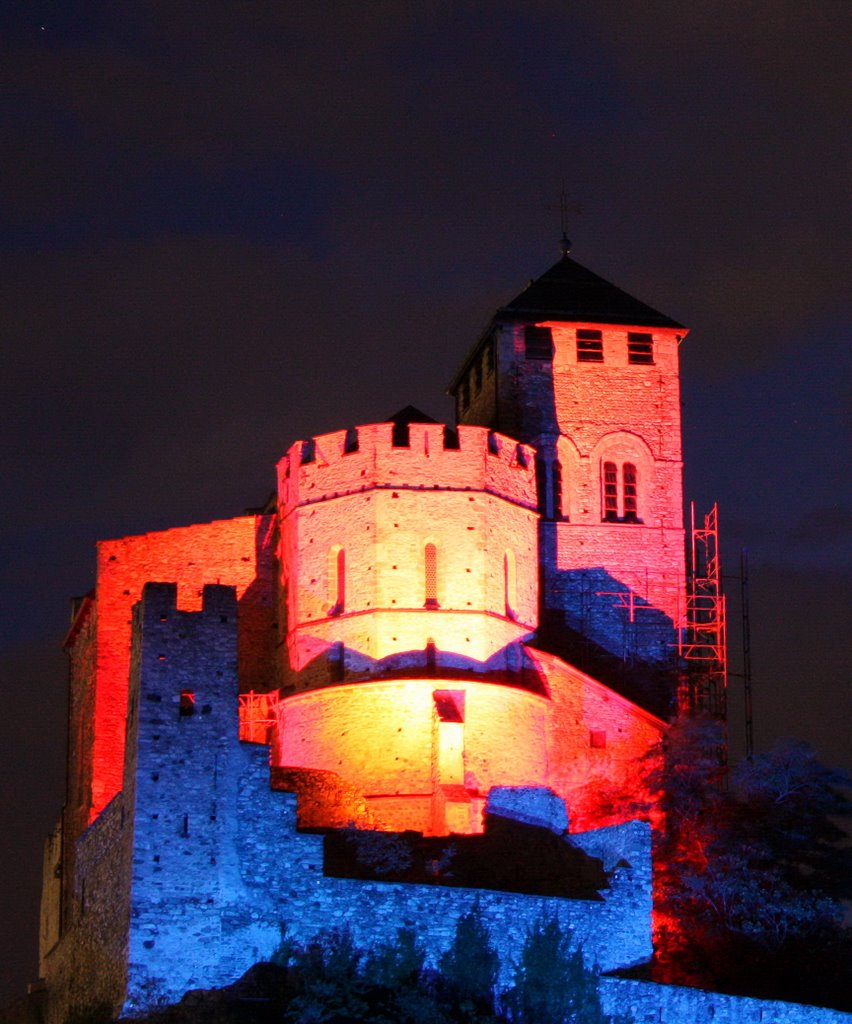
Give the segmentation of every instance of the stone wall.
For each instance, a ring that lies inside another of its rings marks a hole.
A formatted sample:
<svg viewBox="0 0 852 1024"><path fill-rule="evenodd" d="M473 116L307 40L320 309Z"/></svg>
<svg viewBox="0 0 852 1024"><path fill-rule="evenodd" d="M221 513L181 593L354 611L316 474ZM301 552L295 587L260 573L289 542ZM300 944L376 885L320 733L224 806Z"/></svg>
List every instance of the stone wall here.
<svg viewBox="0 0 852 1024"><path fill-rule="evenodd" d="M636 1024L747 1024L849 1024L852 1020L852 1014L830 1009L771 1000L755 999L693 989L618 978L600 978L600 988L602 1003L606 1012L628 1014Z"/></svg>
<svg viewBox="0 0 852 1024"><path fill-rule="evenodd" d="M439 424L411 424L406 447L393 447L390 422L357 428L358 450L347 451L347 431L323 436L311 440L310 461L303 461L304 442L297 443L279 465L281 536L281 622L287 622L287 688L304 689L361 676L385 674L418 659L422 665L429 647L434 665L463 665L470 670L509 670L505 652L535 629L538 609L538 562L535 483L531 452L513 441L474 427L459 427L458 447L445 447L444 427ZM426 546L434 548L433 593L426 594Z"/></svg>
<svg viewBox="0 0 852 1024"><path fill-rule="evenodd" d="M133 606L141 597L143 587L148 581L168 580L177 582L178 607L191 611L200 608L203 585L212 581L236 587L239 601L241 678L244 689L272 689L275 636L272 591L274 583L273 517L252 515L98 543L97 580L97 660L94 683L94 704L87 721L94 734L74 756L83 764L92 763L90 821L121 788ZM76 775L76 766L72 764L71 774Z"/></svg>

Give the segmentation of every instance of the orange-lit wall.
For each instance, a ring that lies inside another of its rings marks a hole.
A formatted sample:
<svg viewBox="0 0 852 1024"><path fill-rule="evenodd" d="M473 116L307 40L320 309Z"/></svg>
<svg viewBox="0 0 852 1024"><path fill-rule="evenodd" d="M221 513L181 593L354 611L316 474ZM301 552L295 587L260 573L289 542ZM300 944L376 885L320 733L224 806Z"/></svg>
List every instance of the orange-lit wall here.
<svg viewBox="0 0 852 1024"><path fill-rule="evenodd" d="M73 685L92 690L91 696L74 698L91 707L92 733L72 742L72 755L78 763L71 766L71 775L85 783L90 778L91 792L80 797L87 805L91 821L121 788L130 650L132 607L140 598L143 585L150 581L177 582L179 607L183 610L199 609L203 584L218 583L235 586L240 604L240 680L245 689L271 689L275 684L273 669L273 518L253 515L98 543L94 649L94 679L84 665L93 657L91 639L84 645L85 632L71 646Z"/></svg>
<svg viewBox="0 0 852 1024"><path fill-rule="evenodd" d="M481 831L485 797L493 786L549 786L567 801L572 831L631 820L644 796L638 785L637 761L659 742L663 723L552 656L531 652L550 689L549 698L510 686L463 680L416 678L339 686L286 697L278 706L278 729L273 752L273 764L335 772L363 793L384 827L391 830L410 828L428 832ZM440 697L453 700L463 721L442 721ZM449 824L442 812L445 799L465 806L464 819L455 816Z"/></svg>
<svg viewBox="0 0 852 1024"><path fill-rule="evenodd" d="M325 655L333 643L344 644L348 672L369 673L382 659L423 651L431 640L441 660L449 656L482 666L536 627L538 580L534 469L530 450L480 428L460 427L460 449L445 449L442 425L411 424L409 446L395 449L391 442L391 423L358 427L358 450L346 454L346 431L313 440L313 462L302 462L303 442L293 446L279 465L281 530L282 620L287 621L288 685L299 689L329 682ZM426 601L425 547L436 546L436 600ZM334 579L337 548L345 551L345 603L340 609ZM507 609L506 558L511 559L512 593Z"/></svg>

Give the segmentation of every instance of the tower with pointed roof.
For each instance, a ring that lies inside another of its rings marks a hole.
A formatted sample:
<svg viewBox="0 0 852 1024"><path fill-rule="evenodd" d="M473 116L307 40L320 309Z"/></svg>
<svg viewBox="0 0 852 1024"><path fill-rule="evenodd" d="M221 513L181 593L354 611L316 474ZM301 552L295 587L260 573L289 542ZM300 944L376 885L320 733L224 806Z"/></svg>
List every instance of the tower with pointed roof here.
<svg viewBox="0 0 852 1024"><path fill-rule="evenodd" d="M671 702L675 653L684 610L685 580L678 347L687 329L574 261L565 245L561 259L496 313L451 383L459 423L485 425L535 447L538 491L541 612L538 643L658 713L665 714Z"/></svg>

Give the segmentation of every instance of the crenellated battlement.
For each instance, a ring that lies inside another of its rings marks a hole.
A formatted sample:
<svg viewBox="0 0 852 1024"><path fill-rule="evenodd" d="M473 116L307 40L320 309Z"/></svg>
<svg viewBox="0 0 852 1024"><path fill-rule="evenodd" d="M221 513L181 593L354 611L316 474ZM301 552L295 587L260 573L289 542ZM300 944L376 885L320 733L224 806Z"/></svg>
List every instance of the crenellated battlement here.
<svg viewBox="0 0 852 1024"><path fill-rule="evenodd" d="M378 488L394 489L484 491L531 509L536 507L534 448L483 427L464 425L454 428L439 424L413 423L402 426L387 422L364 425L295 442L278 464L278 492L283 511L332 498Z"/></svg>

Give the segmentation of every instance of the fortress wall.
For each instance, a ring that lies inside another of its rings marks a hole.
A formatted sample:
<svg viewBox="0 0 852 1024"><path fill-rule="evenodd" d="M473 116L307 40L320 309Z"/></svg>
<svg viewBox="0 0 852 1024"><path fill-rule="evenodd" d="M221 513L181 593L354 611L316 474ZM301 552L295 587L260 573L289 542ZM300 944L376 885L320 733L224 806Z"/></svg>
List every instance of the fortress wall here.
<svg viewBox="0 0 852 1024"><path fill-rule="evenodd" d="M427 947L429 963L435 965L452 940L459 916L477 908L501 954L503 984L510 983L512 960L521 947L527 928L543 914L554 915L583 942L588 956L607 967L637 963L650 957L650 835L647 827L637 822L618 830L617 855L630 857L631 868L618 868L602 902L567 900L488 891L328 878L322 875L322 837L296 833L296 795L270 791L264 777L268 773L259 749L244 744L236 837L243 869L239 897L228 904L206 905L185 897L169 902L167 915L161 903L139 907L141 928L149 914L158 921L154 945L132 964L126 1011L142 1007L153 996L178 999L188 987L227 985L257 961L271 956L280 941L283 925L289 938L304 944L326 927L350 927L357 944L367 947L394 939L400 926L414 927ZM600 845L612 843L612 836L602 835Z"/></svg>
<svg viewBox="0 0 852 1024"><path fill-rule="evenodd" d="M370 672L379 660L413 651L423 652L429 641L441 653L485 662L508 644L519 641L536 626L538 605L538 560L534 471L528 449L519 460L517 444L478 428L460 427L460 449L445 449L443 426L411 424L408 448L393 448L391 423L357 428L359 449L346 453L347 431L311 440L310 462L301 462L305 442L297 443L280 465L282 602L281 619L287 621L288 686L294 690L341 680L331 674L324 658L334 643L345 647L346 673ZM435 593L427 594L426 545L435 547ZM447 613L464 613L464 621Z"/></svg>
<svg viewBox="0 0 852 1024"><path fill-rule="evenodd" d="M642 786L643 772L651 770L648 754L657 748L665 728L663 722L555 657L535 651L530 653L548 679L552 703L551 726L548 739L549 772L547 782L567 803L571 831L583 831L645 815L649 795Z"/></svg>
<svg viewBox="0 0 852 1024"><path fill-rule="evenodd" d="M417 678L340 686L289 697L279 704L278 735L272 763L335 772L363 793L386 829L400 831L410 827L424 832L444 832L443 821L434 823L430 800L440 785L465 786L471 795L484 798L491 786L538 786L547 774L547 740L549 704L545 698L514 687L452 679ZM437 699L448 693L462 722L441 722ZM482 831L482 819L475 816L465 831Z"/></svg>
<svg viewBox="0 0 852 1024"><path fill-rule="evenodd" d="M49 994L45 1024L63 1024L70 1014L102 1009L116 1014L123 1002L127 973L128 936L130 921L130 875L132 828L122 795L118 794L76 844L73 914L67 929L59 941L42 959L42 970Z"/></svg>
<svg viewBox="0 0 852 1024"><path fill-rule="evenodd" d="M601 1003L608 1014L630 1014L635 1021L653 1021L662 1024L782 1024L851 1024L852 1014L824 1008L773 1000L767 1000L735 996L695 989L617 978L600 978Z"/></svg>
<svg viewBox="0 0 852 1024"><path fill-rule="evenodd" d="M177 581L179 607L187 609L199 608L203 584L216 582L236 586L241 607L241 677L246 689L269 689L273 658L273 581L272 518L253 515L98 543L97 626L97 661L94 708L89 720L93 722L91 817L95 816L121 787L131 632L131 608L141 595L145 582L162 579Z"/></svg>

